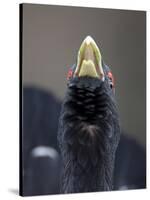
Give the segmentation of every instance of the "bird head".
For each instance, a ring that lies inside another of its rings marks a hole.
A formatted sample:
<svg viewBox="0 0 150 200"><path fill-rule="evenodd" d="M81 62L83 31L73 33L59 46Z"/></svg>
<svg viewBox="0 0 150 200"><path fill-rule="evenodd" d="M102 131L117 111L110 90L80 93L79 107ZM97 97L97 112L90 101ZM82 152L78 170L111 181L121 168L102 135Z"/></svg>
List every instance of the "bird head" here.
<svg viewBox="0 0 150 200"><path fill-rule="evenodd" d="M89 36L87 36L82 43L79 49L77 57L77 61L69 70L67 78L68 80L68 85L65 97L62 106L59 124L58 139L62 154L64 165L64 172L63 177L65 177L63 184L63 189L64 193L97 191L102 190L111 190L112 186L113 166L114 165L115 153L119 141L120 129L119 119L116 101L115 102L114 87L114 79L109 67L103 62L100 50L94 40Z"/></svg>
<svg viewBox="0 0 150 200"><path fill-rule="evenodd" d="M100 82L107 82L112 90L114 91L114 78L112 73L109 67L103 62L101 52L99 48L94 40L91 36L87 36L83 41L79 49L77 59L77 63L71 67L70 68L68 72L67 78L69 86L75 80L73 79L78 79L82 80L84 77L84 79L89 78L92 80L96 80ZM91 86L92 85L92 81L90 81Z"/></svg>

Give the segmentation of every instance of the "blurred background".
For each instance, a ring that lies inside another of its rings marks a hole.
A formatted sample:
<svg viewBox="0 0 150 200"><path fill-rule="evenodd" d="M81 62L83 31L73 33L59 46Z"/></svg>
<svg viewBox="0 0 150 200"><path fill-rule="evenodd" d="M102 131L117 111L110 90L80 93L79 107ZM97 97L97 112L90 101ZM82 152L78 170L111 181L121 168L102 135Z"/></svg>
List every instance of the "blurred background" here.
<svg viewBox="0 0 150 200"><path fill-rule="evenodd" d="M103 59L106 64L111 67L115 80L116 96L118 103L121 121L122 135L120 145L117 153L115 173L115 189L145 188L145 169L146 121L146 12L142 11L118 10L111 9L89 8L58 6L31 4L23 4L22 9L22 61L23 95L23 187L23 195L48 194L59 193L59 182L61 167L61 160L57 143L57 128L61 102L64 96L66 88L66 77L69 67L76 62L77 53L81 43L87 35L91 35L95 40L101 50Z"/></svg>

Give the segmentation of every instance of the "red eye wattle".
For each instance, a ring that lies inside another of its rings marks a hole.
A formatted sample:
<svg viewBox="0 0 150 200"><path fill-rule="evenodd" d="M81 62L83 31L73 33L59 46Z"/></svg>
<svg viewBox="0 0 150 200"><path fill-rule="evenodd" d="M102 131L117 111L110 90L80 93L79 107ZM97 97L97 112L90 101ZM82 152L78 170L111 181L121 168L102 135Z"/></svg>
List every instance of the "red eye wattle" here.
<svg viewBox="0 0 150 200"><path fill-rule="evenodd" d="M114 81L114 78L111 72L108 72L108 76L112 83L113 88L115 83Z"/></svg>
<svg viewBox="0 0 150 200"><path fill-rule="evenodd" d="M69 80L72 76L73 74L73 70L71 69L69 69L67 76L67 80Z"/></svg>

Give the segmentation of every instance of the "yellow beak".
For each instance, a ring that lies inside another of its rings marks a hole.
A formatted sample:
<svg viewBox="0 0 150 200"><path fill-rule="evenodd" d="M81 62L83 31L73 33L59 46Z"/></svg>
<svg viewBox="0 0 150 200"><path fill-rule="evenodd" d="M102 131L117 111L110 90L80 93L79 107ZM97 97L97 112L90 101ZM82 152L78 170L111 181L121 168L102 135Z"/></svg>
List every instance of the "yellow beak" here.
<svg viewBox="0 0 150 200"><path fill-rule="evenodd" d="M91 36L87 36L82 43L78 52L77 65L75 72L75 76L80 76L78 77L84 76L95 77L95 78L97 77L101 79L104 79L104 73L102 67L102 60L100 51L97 45Z"/></svg>

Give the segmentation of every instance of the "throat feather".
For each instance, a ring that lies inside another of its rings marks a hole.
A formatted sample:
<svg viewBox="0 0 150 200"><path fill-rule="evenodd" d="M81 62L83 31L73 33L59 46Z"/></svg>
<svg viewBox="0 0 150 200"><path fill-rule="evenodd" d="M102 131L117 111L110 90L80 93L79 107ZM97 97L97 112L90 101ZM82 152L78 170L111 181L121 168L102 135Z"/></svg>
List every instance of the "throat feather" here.
<svg viewBox="0 0 150 200"><path fill-rule="evenodd" d="M115 153L119 140L120 131L118 114L116 105L115 101L113 97L109 92L107 85L103 82L99 82L95 78L92 86L90 85L93 80L89 79L82 78L74 81L73 83L69 85L65 99L62 108L59 130L58 138L62 155L63 163L63 180L62 193L82 192L103 191L112 190L113 172Z"/></svg>

